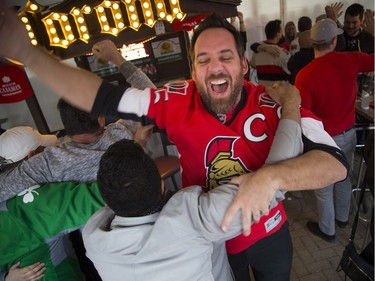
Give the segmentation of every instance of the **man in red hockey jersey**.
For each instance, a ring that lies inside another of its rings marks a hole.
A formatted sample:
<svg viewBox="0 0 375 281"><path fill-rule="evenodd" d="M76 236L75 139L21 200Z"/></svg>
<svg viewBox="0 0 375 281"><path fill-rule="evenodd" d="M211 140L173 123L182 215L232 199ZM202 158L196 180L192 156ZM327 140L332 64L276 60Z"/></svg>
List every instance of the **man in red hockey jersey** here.
<svg viewBox="0 0 375 281"><path fill-rule="evenodd" d="M320 188L330 183L344 179L347 173L346 162L341 152L328 134L324 131L321 123L309 112L301 110L302 119L301 123L304 136L305 153L299 157L275 164L262 167L268 154L279 121L281 108L266 94L264 86L256 86L243 80L243 75L247 70L246 60L238 34L230 23L214 15L203 21L195 32L192 41L192 81L184 81L167 85L163 89L139 90L110 84L93 74L61 64L38 48L31 46L24 28L10 12L1 12L0 18L0 54L21 61L41 79L71 103L95 114L116 114L120 117L124 113L130 113L151 118L160 129L165 129L171 141L175 143L181 156L183 186L198 184L210 189L224 182L231 181L240 185L239 193L228 211L223 223L223 229L229 227L230 220L237 211L241 210L243 218L243 230L246 235L242 235L228 242L227 249L230 254L230 260L237 280L249 280L248 264L251 264L256 280L289 280L292 257L292 245L286 215L281 202L273 210L268 209L269 203L276 190L298 190ZM277 83L269 93L286 94L297 90L292 86L285 83ZM283 114L289 111L293 114L299 106L295 99L287 100L283 103ZM252 219L260 222L253 225L250 234L250 223Z"/></svg>

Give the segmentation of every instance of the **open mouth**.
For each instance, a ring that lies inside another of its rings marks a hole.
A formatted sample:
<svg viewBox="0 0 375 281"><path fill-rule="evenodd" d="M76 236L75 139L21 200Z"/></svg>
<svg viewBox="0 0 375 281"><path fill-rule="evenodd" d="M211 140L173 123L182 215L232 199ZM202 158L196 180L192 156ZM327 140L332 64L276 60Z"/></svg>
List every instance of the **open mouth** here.
<svg viewBox="0 0 375 281"><path fill-rule="evenodd" d="M227 90L228 86L228 81L224 79L217 79L219 80L212 81L209 83L212 91L213 91L220 94L225 92Z"/></svg>

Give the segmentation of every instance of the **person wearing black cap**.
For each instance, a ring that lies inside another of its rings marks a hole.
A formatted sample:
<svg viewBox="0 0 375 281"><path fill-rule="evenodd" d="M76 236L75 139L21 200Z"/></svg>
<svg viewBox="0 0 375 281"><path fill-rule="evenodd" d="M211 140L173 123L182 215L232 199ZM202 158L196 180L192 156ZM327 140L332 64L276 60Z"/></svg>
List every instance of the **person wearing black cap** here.
<svg viewBox="0 0 375 281"><path fill-rule="evenodd" d="M325 128L345 154L348 161L352 166L356 141L356 133L354 128L355 118L355 102L357 95L357 76L359 72L368 72L374 70L374 56L361 52L334 52L337 40L337 35L342 34L343 30L338 28L333 20L327 18L316 22L311 31L311 39L314 50L315 59L298 73L295 85L300 91L302 102L302 106L309 109L315 114L322 119ZM327 241L331 242L335 240L335 220L340 227L345 227L348 223L352 187L350 177L345 180L315 191L318 207L319 222L308 221L307 226L312 233Z"/></svg>

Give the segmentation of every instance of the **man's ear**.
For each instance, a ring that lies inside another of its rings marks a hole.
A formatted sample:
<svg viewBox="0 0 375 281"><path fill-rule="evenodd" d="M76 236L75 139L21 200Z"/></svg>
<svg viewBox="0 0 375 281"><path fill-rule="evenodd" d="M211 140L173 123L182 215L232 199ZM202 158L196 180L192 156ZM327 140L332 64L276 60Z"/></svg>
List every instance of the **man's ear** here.
<svg viewBox="0 0 375 281"><path fill-rule="evenodd" d="M244 72L242 73L246 74L247 73L249 68L249 64L246 58L246 57L245 55L242 59L243 70Z"/></svg>
<svg viewBox="0 0 375 281"><path fill-rule="evenodd" d="M104 128L105 126L105 119L104 115L100 115L99 117L98 115L98 122L101 128Z"/></svg>

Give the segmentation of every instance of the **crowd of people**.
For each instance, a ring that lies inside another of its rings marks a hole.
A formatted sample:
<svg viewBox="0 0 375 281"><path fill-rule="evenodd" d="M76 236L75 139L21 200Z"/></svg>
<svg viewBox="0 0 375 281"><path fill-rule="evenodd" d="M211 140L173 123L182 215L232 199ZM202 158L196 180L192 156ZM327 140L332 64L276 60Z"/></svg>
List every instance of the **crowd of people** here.
<svg viewBox="0 0 375 281"><path fill-rule="evenodd" d="M68 66L30 43L28 35L13 11L0 2L0 55L20 61L60 96L58 106L66 137L57 140L55 136L42 135L28 127L15 127L0 134L0 225L8 230L1 233L0 252L8 254L0 256L0 280L12 281L49 280L84 280L86 272L73 256L74 248L69 243L67 234L79 230L82 235L84 249L98 280L164 280L250 280L250 268L256 281L290 280L293 249L287 216L283 206L285 192L315 190L319 215L316 221L309 221L306 226L312 233L329 242L335 241L335 224L346 228L349 218L352 164L356 142L354 102L357 96L357 77L360 72L374 72L374 20L373 13L356 3L346 8L343 28L338 20L343 6L340 2L326 6L324 15L314 25L309 17L301 16L296 27L292 21L285 24L284 33L281 20L270 20L265 27L266 41L251 44L254 55L249 63L246 57L246 28L242 12L228 21L215 14L208 16L195 28L190 47L191 80L174 82L158 89L141 70L123 58L112 41L106 39L93 45L92 52L98 58L115 64L129 84L114 85L92 73ZM147 152L146 144L155 126L164 131L178 149L181 168L182 189L175 193L166 189L154 161ZM257 69L258 84L251 83L247 75L251 66ZM239 21L239 30L235 27L236 17Z"/></svg>

